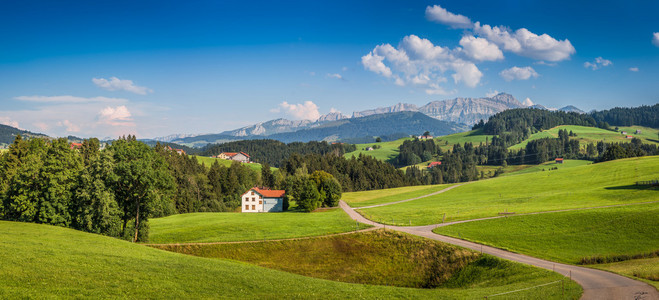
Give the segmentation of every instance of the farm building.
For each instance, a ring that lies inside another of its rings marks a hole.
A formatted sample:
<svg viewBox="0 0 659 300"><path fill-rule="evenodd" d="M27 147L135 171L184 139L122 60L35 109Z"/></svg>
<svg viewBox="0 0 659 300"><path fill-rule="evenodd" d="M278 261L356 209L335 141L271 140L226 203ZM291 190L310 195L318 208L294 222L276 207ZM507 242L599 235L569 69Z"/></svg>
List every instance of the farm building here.
<svg viewBox="0 0 659 300"><path fill-rule="evenodd" d="M634 137L631 135L626 135L627 140L628 139L632 139Z"/></svg>
<svg viewBox="0 0 659 300"><path fill-rule="evenodd" d="M186 153L183 149L179 149L173 148L168 146L168 148L170 151L174 151L180 155L186 154Z"/></svg>
<svg viewBox="0 0 659 300"><path fill-rule="evenodd" d="M370 147L366 148L366 151L372 151L375 149L373 147Z"/></svg>
<svg viewBox="0 0 659 300"><path fill-rule="evenodd" d="M555 162L559 164L563 164L563 160L564 162L563 158L557 158L556 157Z"/></svg>
<svg viewBox="0 0 659 300"><path fill-rule="evenodd" d="M72 142L70 145L70 149L81 149L82 147L82 143L80 143Z"/></svg>
<svg viewBox="0 0 659 300"><path fill-rule="evenodd" d="M421 135L423 136L418 136L418 139L421 140L432 140L433 138L433 136L429 135Z"/></svg>
<svg viewBox="0 0 659 300"><path fill-rule="evenodd" d="M621 134L625 135L628 133L626 131L622 131Z"/></svg>
<svg viewBox="0 0 659 300"><path fill-rule="evenodd" d="M429 169L434 167L442 165L441 164L441 162L431 162L428 166L427 168Z"/></svg>
<svg viewBox="0 0 659 300"><path fill-rule="evenodd" d="M285 190L273 190L255 187L254 187L242 195L242 205L241 203L242 212L279 212L283 211L283 203L285 194Z"/></svg>
<svg viewBox="0 0 659 300"><path fill-rule="evenodd" d="M643 132L639 129L638 128L635 132L635 134L640 134Z"/></svg>
<svg viewBox="0 0 659 300"><path fill-rule="evenodd" d="M250 156L247 154L243 152L236 152L238 153L230 152L222 152L224 153L220 153L217 157L218 158L237 161L243 163L249 163L250 161Z"/></svg>

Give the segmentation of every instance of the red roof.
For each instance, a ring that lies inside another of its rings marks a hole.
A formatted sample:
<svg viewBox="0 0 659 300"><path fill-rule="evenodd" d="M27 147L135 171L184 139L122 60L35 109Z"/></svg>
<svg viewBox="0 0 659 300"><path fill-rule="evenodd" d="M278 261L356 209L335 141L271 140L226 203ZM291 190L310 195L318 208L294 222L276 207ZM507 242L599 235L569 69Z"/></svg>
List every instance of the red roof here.
<svg viewBox="0 0 659 300"><path fill-rule="evenodd" d="M223 152L223 154L229 157L232 157L236 155L238 153L230 152Z"/></svg>
<svg viewBox="0 0 659 300"><path fill-rule="evenodd" d="M70 149L80 148L82 147L82 143L78 143L72 142L70 145Z"/></svg>
<svg viewBox="0 0 659 300"><path fill-rule="evenodd" d="M556 161L563 161L563 158L556 158Z"/></svg>
<svg viewBox="0 0 659 300"><path fill-rule="evenodd" d="M431 162L428 166L428 168L430 168L441 165L441 162Z"/></svg>
<svg viewBox="0 0 659 300"><path fill-rule="evenodd" d="M242 154L246 156L247 157L251 157L249 155L243 152L239 152Z"/></svg>
<svg viewBox="0 0 659 300"><path fill-rule="evenodd" d="M271 198L279 198L284 197L285 193L285 190L277 190L263 189L256 187L254 187L245 193L245 194L252 190L258 193L264 197Z"/></svg>

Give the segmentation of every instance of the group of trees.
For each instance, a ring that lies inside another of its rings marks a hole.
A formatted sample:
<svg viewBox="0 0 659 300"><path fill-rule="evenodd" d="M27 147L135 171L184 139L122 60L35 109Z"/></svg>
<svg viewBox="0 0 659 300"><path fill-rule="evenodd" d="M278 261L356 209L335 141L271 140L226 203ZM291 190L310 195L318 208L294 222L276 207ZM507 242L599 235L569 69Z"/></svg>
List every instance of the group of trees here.
<svg viewBox="0 0 659 300"><path fill-rule="evenodd" d="M590 115L598 122L603 122L620 126L630 126L635 125L655 128L659 128L659 103L652 106L643 106L632 108L619 108L619 107L608 110L593 112Z"/></svg>
<svg viewBox="0 0 659 300"><path fill-rule="evenodd" d="M311 154L325 154L332 153L336 155L342 155L347 152L356 151L356 146L352 144L344 144L338 143L332 144L325 142L319 142L313 141L305 143L299 142L294 142L287 144L279 141L267 139L261 140L248 140L238 141L221 144L209 145L205 147L200 151L200 155L210 156L217 155L222 152L237 152L241 151L249 154L253 161L261 163L266 163L275 167L280 167L280 164L294 153L302 155Z"/></svg>
<svg viewBox="0 0 659 300"><path fill-rule="evenodd" d="M651 155L659 155L659 148L657 145L649 144L643 144L641 140L634 137L630 143L605 143L601 141L597 144L596 148L599 153L599 157L595 160L600 162L618 159Z"/></svg>
<svg viewBox="0 0 659 300"><path fill-rule="evenodd" d="M310 174L305 174L300 172L286 178L286 207L290 200L295 200L298 207L303 211L310 212L320 207L333 207L337 206L342 194L341 186L337 180L330 173L318 170Z"/></svg>
<svg viewBox="0 0 659 300"><path fill-rule="evenodd" d="M421 140L416 139L404 141L402 145L399 146L399 155L393 160L393 164L399 166L405 166L412 165L431 160L434 156L442 154L439 146L432 140Z"/></svg>
<svg viewBox="0 0 659 300"><path fill-rule="evenodd" d="M452 150L444 153L442 159L442 164L434 167L425 172L417 167L413 166L406 169L406 176L411 183L418 184L432 184L453 183L477 180L479 175L476 166L482 162L483 158L476 152L477 148L474 147L472 143L467 142L463 145L459 144L455 144Z"/></svg>
<svg viewBox="0 0 659 300"><path fill-rule="evenodd" d="M5 220L11 220L49 224L73 228L137 241L145 239L148 232L148 217L168 215L175 212L170 200L175 190L175 183L167 168L167 163L149 147L131 137L122 138L116 141L105 151L99 151L98 139L86 140L80 150L72 150L67 140L62 138L50 141L38 138L27 141L18 136L0 160L0 217Z"/></svg>

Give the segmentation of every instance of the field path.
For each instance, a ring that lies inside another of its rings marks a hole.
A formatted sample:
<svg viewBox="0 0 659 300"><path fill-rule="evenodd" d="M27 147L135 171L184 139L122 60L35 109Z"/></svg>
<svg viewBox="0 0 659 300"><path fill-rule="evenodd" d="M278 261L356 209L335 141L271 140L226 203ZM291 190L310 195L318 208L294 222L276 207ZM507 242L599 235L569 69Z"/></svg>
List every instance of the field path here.
<svg viewBox="0 0 659 300"><path fill-rule="evenodd" d="M436 234L431 230L443 224L410 227L388 226L366 219L343 201L340 201L340 206L353 220L375 226L374 228L387 228L467 248L498 257L555 271L570 277L582 286L584 291L581 299L626 299L643 300L659 299L659 292L653 287L643 282L605 271L553 262L524 255L451 237ZM449 224L445 222L444 226Z"/></svg>
<svg viewBox="0 0 659 300"><path fill-rule="evenodd" d="M355 208L357 209L362 209L378 207L384 206L401 203L411 201L428 197L443 193L457 187L470 183L471 182L465 182L467 183L462 183L454 185L436 192L435 192L417 197L398 201L385 203L381 204L366 206L360 207Z"/></svg>

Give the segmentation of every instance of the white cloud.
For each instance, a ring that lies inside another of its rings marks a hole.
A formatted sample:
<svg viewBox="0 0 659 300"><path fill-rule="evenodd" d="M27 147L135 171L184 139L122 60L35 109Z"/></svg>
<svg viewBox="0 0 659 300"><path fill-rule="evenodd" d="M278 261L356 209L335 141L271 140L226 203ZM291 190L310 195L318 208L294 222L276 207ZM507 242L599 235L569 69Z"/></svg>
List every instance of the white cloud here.
<svg viewBox="0 0 659 300"><path fill-rule="evenodd" d="M490 98L495 96L499 94L500 92L498 90L494 90L494 91L491 90L486 93L486 97Z"/></svg>
<svg viewBox="0 0 659 300"><path fill-rule="evenodd" d="M629 71L636 72L640 71L639 70L639 68L637 67L631 67L630 66Z"/></svg>
<svg viewBox="0 0 659 300"><path fill-rule="evenodd" d="M74 124L68 120L64 120L57 123L57 126L64 127L65 127L67 132L80 132L80 126Z"/></svg>
<svg viewBox="0 0 659 300"><path fill-rule="evenodd" d="M524 28L519 29L514 32L503 26L498 26L482 25L477 21L473 28L474 32L507 51L513 52L518 55L540 60L553 61L561 61L567 59L576 52L569 40L557 40L547 34L537 35Z"/></svg>
<svg viewBox="0 0 659 300"><path fill-rule="evenodd" d="M492 43L485 39L472 36L463 36L459 43L463 48L467 56L475 60L482 61L493 61L500 60L504 59L503 53L498 46Z"/></svg>
<svg viewBox="0 0 659 300"><path fill-rule="evenodd" d="M153 90L146 87L140 86L135 85L132 80L123 79L123 80L116 77L110 77L110 79L100 78L92 78L92 82L97 86L105 89L110 91L114 91L121 90L131 92L136 94L145 95L148 93L153 93Z"/></svg>
<svg viewBox="0 0 659 300"><path fill-rule="evenodd" d="M655 46L659 47L659 32L654 32L653 35L652 42Z"/></svg>
<svg viewBox="0 0 659 300"><path fill-rule="evenodd" d="M79 97L67 95L57 96L44 96L34 95L32 96L22 96L14 97L15 100L34 102L49 103L89 103L93 102L108 103L113 103L126 102L126 99L119 98L97 97L88 97L90 98L83 97Z"/></svg>
<svg viewBox="0 0 659 300"><path fill-rule="evenodd" d="M523 105L528 107L534 105L533 101L529 98L527 97L522 103Z"/></svg>
<svg viewBox="0 0 659 300"><path fill-rule="evenodd" d="M339 113L339 114L342 112L332 107L329 112L332 113Z"/></svg>
<svg viewBox="0 0 659 300"><path fill-rule="evenodd" d="M9 117L6 117L0 116L0 124L1 124L9 126L16 128L19 128L19 124L17 121L13 120Z"/></svg>
<svg viewBox="0 0 659 300"><path fill-rule="evenodd" d="M444 24L450 26L454 28L471 28L472 24L471 20L467 17L457 14L457 15L450 12L438 5L430 6L426 7L425 15L428 20Z"/></svg>
<svg viewBox="0 0 659 300"><path fill-rule="evenodd" d="M279 104L279 108L283 109L285 113L297 119L317 120L320 116L317 105L311 101L306 101L301 104L290 104L285 101ZM273 111L278 113L278 109Z"/></svg>
<svg viewBox="0 0 659 300"><path fill-rule="evenodd" d="M342 75L341 75L337 73L331 73L333 74L328 73L327 76L327 77L334 78L342 80L343 79Z"/></svg>
<svg viewBox="0 0 659 300"><path fill-rule="evenodd" d="M519 68L521 67L514 66L514 67L501 71L500 74L506 81L519 80L527 80L532 77L536 78L540 75L530 66Z"/></svg>
<svg viewBox="0 0 659 300"><path fill-rule="evenodd" d="M427 93L435 94L444 93L443 88L439 90L439 83L446 83L445 72L451 72L455 83L463 83L470 88L476 86L480 81L482 74L475 64L459 57L459 50L454 50L444 47L435 45L427 39L421 38L415 35L410 35L403 38L397 48L387 44L378 45L369 53L361 58L365 69L392 79L395 85L404 86L410 84L425 87Z"/></svg>
<svg viewBox="0 0 659 300"><path fill-rule="evenodd" d="M611 65L612 65L612 62L610 60L604 59L601 57L597 57L594 62L585 62L584 65L585 68L590 68L593 70L597 70L597 69Z"/></svg>
<svg viewBox="0 0 659 300"><path fill-rule="evenodd" d="M425 89L425 93L429 95L443 95L450 94L437 84L433 84L435 83L429 85L429 88Z"/></svg>
<svg viewBox="0 0 659 300"><path fill-rule="evenodd" d="M131 121L131 114L126 106L122 105L123 106L111 107L109 106L104 108L98 113L99 119L109 121Z"/></svg>

